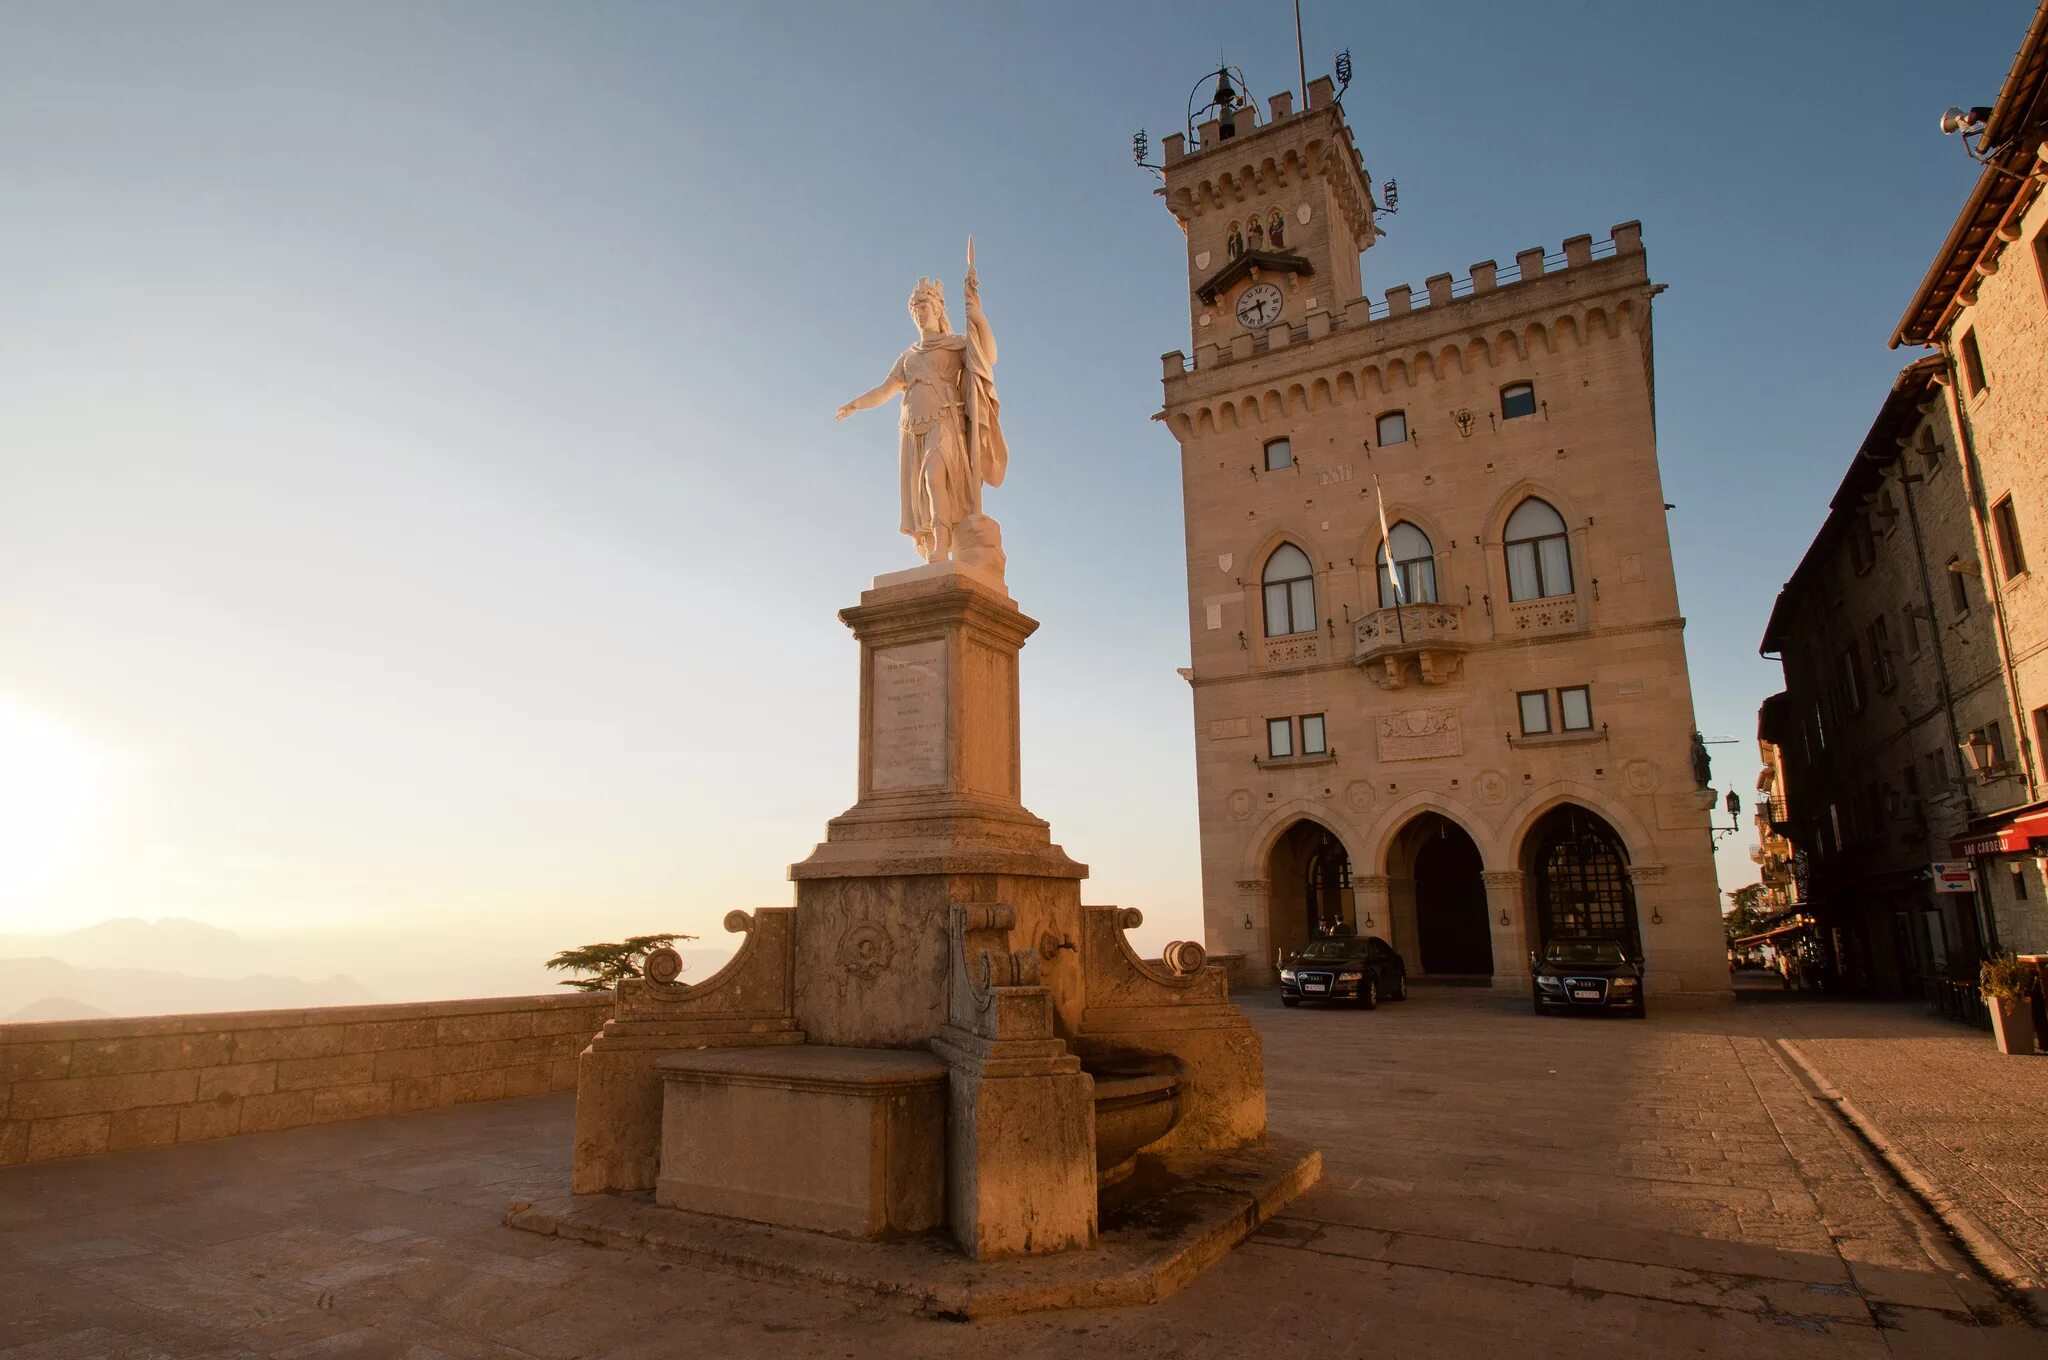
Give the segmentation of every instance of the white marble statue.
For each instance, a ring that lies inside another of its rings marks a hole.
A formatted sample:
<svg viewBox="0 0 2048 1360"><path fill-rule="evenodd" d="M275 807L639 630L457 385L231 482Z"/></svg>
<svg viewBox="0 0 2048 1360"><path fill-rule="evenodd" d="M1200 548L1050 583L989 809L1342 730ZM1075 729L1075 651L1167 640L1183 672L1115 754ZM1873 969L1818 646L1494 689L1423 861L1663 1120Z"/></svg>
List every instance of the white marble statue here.
<svg viewBox="0 0 2048 1360"><path fill-rule="evenodd" d="M982 486L1001 486L1008 464L992 371L996 358L995 339L982 311L970 237L964 291L968 332L963 336L950 331L940 282L921 277L909 300L909 312L921 335L916 344L904 351L882 383L837 409L836 420L901 395L900 434L901 529L928 563L948 560L1000 575L1004 564L998 523L982 513Z"/></svg>

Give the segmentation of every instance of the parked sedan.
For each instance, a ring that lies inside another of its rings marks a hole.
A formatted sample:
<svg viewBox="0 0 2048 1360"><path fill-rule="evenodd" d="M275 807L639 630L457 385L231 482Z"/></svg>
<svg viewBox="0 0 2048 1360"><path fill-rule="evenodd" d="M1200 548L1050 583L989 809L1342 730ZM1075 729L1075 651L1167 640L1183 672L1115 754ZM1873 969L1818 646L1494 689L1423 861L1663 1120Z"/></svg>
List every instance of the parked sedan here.
<svg viewBox="0 0 2048 1360"><path fill-rule="evenodd" d="M1533 1010L1539 1015L1567 1012L1621 1012L1635 1018L1645 1017L1644 970L1639 957L1632 957L1625 943L1614 939L1580 939L1551 942L1540 955L1531 953Z"/></svg>
<svg viewBox="0 0 2048 1360"><path fill-rule="evenodd" d="M1281 966L1282 1006L1296 1007L1304 1000L1353 1000L1366 1009L1374 1009L1380 1000L1405 1000L1408 995L1404 964L1401 958L1382 938L1350 936L1313 940Z"/></svg>

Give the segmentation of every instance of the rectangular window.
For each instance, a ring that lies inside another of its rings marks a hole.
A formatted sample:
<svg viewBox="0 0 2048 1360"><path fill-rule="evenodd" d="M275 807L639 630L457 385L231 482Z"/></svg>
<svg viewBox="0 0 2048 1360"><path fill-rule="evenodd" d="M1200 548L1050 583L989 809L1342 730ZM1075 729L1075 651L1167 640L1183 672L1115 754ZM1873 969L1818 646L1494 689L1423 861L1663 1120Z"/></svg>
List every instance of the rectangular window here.
<svg viewBox="0 0 2048 1360"><path fill-rule="evenodd" d="M1303 755L1327 754L1324 714L1305 715L1300 718L1301 738L1301 750Z"/></svg>
<svg viewBox="0 0 2048 1360"><path fill-rule="evenodd" d="M1848 540L1852 569L1858 576L1867 573L1874 564L1874 540L1868 519L1859 513L1854 519Z"/></svg>
<svg viewBox="0 0 2048 1360"><path fill-rule="evenodd" d="M1267 471L1283 470L1293 465L1291 454L1291 443L1289 439L1282 438L1269 441L1264 445L1264 462Z"/></svg>
<svg viewBox="0 0 2048 1360"><path fill-rule="evenodd" d="M1960 344L1962 363L1966 382L1970 395L1975 396L1988 386L1981 352L1973 329L1964 332Z"/></svg>
<svg viewBox="0 0 2048 1360"><path fill-rule="evenodd" d="M1886 691L1892 690L1895 680L1890 651L1887 619L1881 615L1872 620L1869 630L1869 640L1876 681L1879 688Z"/></svg>
<svg viewBox="0 0 2048 1360"><path fill-rule="evenodd" d="M1992 515L2000 562L2005 580L2011 580L2026 570L2024 553L2011 497L2008 495L1992 507Z"/></svg>
<svg viewBox="0 0 2048 1360"><path fill-rule="evenodd" d="M1524 382L1509 385L1501 389L1501 412L1503 420L1507 420L1536 415L1537 405L1532 384Z"/></svg>
<svg viewBox="0 0 2048 1360"><path fill-rule="evenodd" d="M2033 249L2037 270L2045 296L2048 296L2048 224L2044 224L2043 228L2037 232L2033 242Z"/></svg>
<svg viewBox="0 0 2048 1360"><path fill-rule="evenodd" d="M1843 712L1852 713L1860 711L1863 706L1860 660L1853 644L1838 654L1837 663L1837 697Z"/></svg>
<svg viewBox="0 0 2048 1360"><path fill-rule="evenodd" d="M1991 721L1985 725L1983 730L1990 749L1990 769L2001 770L2006 766L2006 758L2003 745L2001 725L1996 721Z"/></svg>
<svg viewBox="0 0 2048 1360"><path fill-rule="evenodd" d="M2048 758L2048 705L2033 711L2034 744L2037 755Z"/></svg>
<svg viewBox="0 0 2048 1360"><path fill-rule="evenodd" d="M2023 869L2019 864L2014 864L2011 871L2012 875L2013 896L2016 901L2023 901L2027 899L2026 883Z"/></svg>
<svg viewBox="0 0 2048 1360"><path fill-rule="evenodd" d="M1910 655L1918 656L1922 650L1922 645L1919 618L1911 605L1902 608L1902 626Z"/></svg>
<svg viewBox="0 0 2048 1360"><path fill-rule="evenodd" d="M1526 735L1543 734L1551 732L1547 691L1522 692L1518 696L1522 734Z"/></svg>
<svg viewBox="0 0 2048 1360"><path fill-rule="evenodd" d="M1268 734L1269 756L1273 758L1286 758L1293 756L1292 729L1292 720L1288 718L1268 719Z"/></svg>
<svg viewBox="0 0 2048 1360"><path fill-rule="evenodd" d="M1592 728L1589 687L1581 686L1558 690L1560 716L1562 729L1566 731L1582 731Z"/></svg>
<svg viewBox="0 0 2048 1360"><path fill-rule="evenodd" d="M1968 613L1971 607L1971 602L1967 587L1966 574L1961 570L1962 564L1959 557L1952 556L1948 561L1947 566L1951 587L1954 610L1959 615Z"/></svg>
<svg viewBox="0 0 2048 1360"><path fill-rule="evenodd" d="M1377 442L1382 447L1400 444L1408 440L1408 429L1404 411L1394 411L1379 415L1377 422Z"/></svg>

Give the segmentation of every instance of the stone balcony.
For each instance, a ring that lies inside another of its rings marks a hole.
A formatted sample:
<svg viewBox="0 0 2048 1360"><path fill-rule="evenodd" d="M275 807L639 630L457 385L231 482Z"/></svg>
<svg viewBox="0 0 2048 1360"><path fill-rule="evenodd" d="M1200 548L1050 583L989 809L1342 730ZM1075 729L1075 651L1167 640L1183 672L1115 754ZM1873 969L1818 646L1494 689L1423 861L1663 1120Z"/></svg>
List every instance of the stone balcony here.
<svg viewBox="0 0 2048 1360"><path fill-rule="evenodd" d="M1456 674L1469 643L1462 605L1419 603L1379 609L1368 613L1354 623L1354 664L1362 666L1383 689L1402 688L1412 675L1427 685L1442 684Z"/></svg>

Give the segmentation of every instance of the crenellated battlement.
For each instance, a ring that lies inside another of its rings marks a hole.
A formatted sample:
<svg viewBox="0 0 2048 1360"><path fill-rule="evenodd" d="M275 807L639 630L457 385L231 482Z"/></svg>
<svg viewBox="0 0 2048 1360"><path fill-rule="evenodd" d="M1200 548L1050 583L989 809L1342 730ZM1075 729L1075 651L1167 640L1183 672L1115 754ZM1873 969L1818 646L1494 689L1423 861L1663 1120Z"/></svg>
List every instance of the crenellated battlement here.
<svg viewBox="0 0 2048 1360"><path fill-rule="evenodd" d="M1584 301L1611 288L1648 285L1639 221L1616 224L1605 241L1583 235L1570 238L1554 253L1537 247L1518 252L1506 269L1491 260L1476 263L1462 279L1447 273L1428 278L1420 295L1407 283L1388 288L1382 299L1356 298L1341 308L1311 310L1303 320L1236 334L1228 341L1199 345L1193 359L1178 350L1161 356L1170 409L1194 396L1185 383L1240 365L1245 383L1257 386L1293 369L1363 361L1357 373L1341 375L1337 386L1390 388L1397 383L1412 385L1450 363L1465 371L1477 364L1525 359L1535 346L1554 349L1565 341L1584 342L1596 325L1611 332L1624 317L1632 322L1647 317L1647 310L1627 300L1604 306ZM1333 348L1318 346L1313 360L1306 347L1331 339L1350 341ZM1540 318L1527 325L1505 323L1533 312ZM1453 334L1462 338L1454 345L1443 344Z"/></svg>

